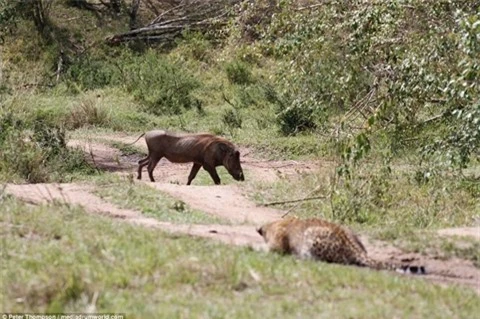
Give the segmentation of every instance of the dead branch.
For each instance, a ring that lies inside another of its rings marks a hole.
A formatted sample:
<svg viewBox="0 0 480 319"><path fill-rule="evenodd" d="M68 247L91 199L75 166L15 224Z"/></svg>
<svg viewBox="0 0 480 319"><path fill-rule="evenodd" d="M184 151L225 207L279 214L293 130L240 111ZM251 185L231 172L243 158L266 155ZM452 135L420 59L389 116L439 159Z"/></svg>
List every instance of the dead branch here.
<svg viewBox="0 0 480 319"><path fill-rule="evenodd" d="M166 3L160 2L156 5L149 1L145 3L151 7L152 12L158 12L157 16L147 25L131 30L127 32L110 36L105 39L107 43L111 45L132 40L141 40L161 42L171 42L177 37L181 35L183 30L191 30L199 32L205 32L226 25L229 12L233 5L241 1L239 0L179 0L168 4L172 6L162 11L157 7Z"/></svg>
<svg viewBox="0 0 480 319"><path fill-rule="evenodd" d="M89 152L94 166L98 173L101 173L101 171L97 165L95 159L93 152L93 150L91 146L90 147L90 148Z"/></svg>
<svg viewBox="0 0 480 319"><path fill-rule="evenodd" d="M417 124L417 126L422 126L431 122L434 122L442 118L447 114L443 113L438 115L437 115L430 118L422 122Z"/></svg>
<svg viewBox="0 0 480 319"><path fill-rule="evenodd" d="M350 110L344 115L342 122L345 121L357 112L357 117L359 113L360 114L365 118L365 114L362 112L370 102L375 94L378 86L378 80L376 79L369 92L354 104ZM357 118L355 116L353 119Z"/></svg>
<svg viewBox="0 0 480 319"><path fill-rule="evenodd" d="M234 108L236 108L236 105L227 98L224 92L222 92L222 96L223 100Z"/></svg>
<svg viewBox="0 0 480 319"><path fill-rule="evenodd" d="M275 202L263 204L263 206L269 206L287 203L298 203L292 207L283 214L282 217L283 218L296 208L303 202L308 200L319 199L324 199L329 197L331 195L324 196L308 197L310 196L316 192L320 190L321 186L318 186L310 192L302 199L291 200L287 201L279 202Z"/></svg>
<svg viewBox="0 0 480 319"><path fill-rule="evenodd" d="M314 196L316 197L311 197L300 199L291 200L283 201L271 202L262 204L262 206L269 206L280 205L284 204L300 202L312 200L323 199L327 198L327 196Z"/></svg>
<svg viewBox="0 0 480 319"><path fill-rule="evenodd" d="M56 83L58 83L60 75L62 71L62 68L64 60L64 54L63 50L61 50L59 58L57 65L56 76Z"/></svg>

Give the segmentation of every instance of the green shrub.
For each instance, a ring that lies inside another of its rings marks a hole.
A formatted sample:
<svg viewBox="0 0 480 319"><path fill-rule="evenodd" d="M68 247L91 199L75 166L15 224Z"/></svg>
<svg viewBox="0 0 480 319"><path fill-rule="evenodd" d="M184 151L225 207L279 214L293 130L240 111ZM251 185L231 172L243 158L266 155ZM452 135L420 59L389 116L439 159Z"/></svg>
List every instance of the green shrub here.
<svg viewBox="0 0 480 319"><path fill-rule="evenodd" d="M44 164L45 162L45 157L40 147L30 140L26 131L21 131L11 130L7 135L1 146L2 148L2 152L0 156L0 171L2 171L2 175L8 175L7 179L12 178L16 175L30 183L36 183L47 182L49 178L47 169Z"/></svg>
<svg viewBox="0 0 480 319"><path fill-rule="evenodd" d="M0 0L0 43L4 43L4 35L12 32L12 28L13 29L19 17L17 11L20 4L18 3L6 0Z"/></svg>
<svg viewBox="0 0 480 319"><path fill-rule="evenodd" d="M102 88L114 83L119 71L114 68L116 67L105 58L95 57L86 54L76 58L68 68L65 77L69 86L75 91L91 90L93 89Z"/></svg>
<svg viewBox="0 0 480 319"><path fill-rule="evenodd" d="M291 101L287 107L285 102L279 102L278 106L277 121L280 130L283 135L294 135L301 132L311 131L317 128L317 120L320 109L316 101L308 101L298 98Z"/></svg>
<svg viewBox="0 0 480 319"><path fill-rule="evenodd" d="M166 59L161 57L151 50L141 56L128 58L122 67L122 80L127 91L133 94L136 99L144 104L145 111L157 115L165 115L178 114L182 113L184 109L189 109L193 106L195 106L196 100L193 95L193 91L201 86L198 80L178 63L171 62Z"/></svg>
<svg viewBox="0 0 480 319"><path fill-rule="evenodd" d="M239 61L234 61L226 65L225 70L228 79L232 84L245 85L250 84L254 82L252 73L249 67L246 63Z"/></svg>
<svg viewBox="0 0 480 319"><path fill-rule="evenodd" d="M30 183L37 183L55 181L64 181L67 173L83 172L87 174L95 172L86 162L82 151L67 148L65 137L65 131L59 127L42 121L38 118L31 121L21 119L9 112L4 112L0 117L0 148L2 151L0 154L0 170L2 178L10 181L18 177Z"/></svg>
<svg viewBox="0 0 480 319"><path fill-rule="evenodd" d="M236 109L232 108L225 111L224 112L222 116L223 123L230 129L237 128L241 128L242 126L242 119L239 113Z"/></svg>
<svg viewBox="0 0 480 319"><path fill-rule="evenodd" d="M198 61L210 62L212 56L211 52L212 46L211 44L202 34L193 32L183 32L183 38L180 42L179 47L180 54L185 57L186 56Z"/></svg>
<svg viewBox="0 0 480 319"><path fill-rule="evenodd" d="M261 86L242 86L237 88L236 92L237 98L238 96L239 107L244 107L244 108L252 106L255 107L263 107L266 101L266 98L264 90Z"/></svg>

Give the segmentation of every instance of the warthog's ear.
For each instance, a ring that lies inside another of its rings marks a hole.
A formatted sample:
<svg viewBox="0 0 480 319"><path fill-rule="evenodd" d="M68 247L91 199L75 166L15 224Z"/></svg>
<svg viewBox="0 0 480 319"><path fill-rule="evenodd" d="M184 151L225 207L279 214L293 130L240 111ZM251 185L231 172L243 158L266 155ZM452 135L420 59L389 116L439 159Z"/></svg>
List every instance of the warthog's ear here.
<svg viewBox="0 0 480 319"><path fill-rule="evenodd" d="M236 158L240 158L240 153L237 149L234 153L234 154Z"/></svg>

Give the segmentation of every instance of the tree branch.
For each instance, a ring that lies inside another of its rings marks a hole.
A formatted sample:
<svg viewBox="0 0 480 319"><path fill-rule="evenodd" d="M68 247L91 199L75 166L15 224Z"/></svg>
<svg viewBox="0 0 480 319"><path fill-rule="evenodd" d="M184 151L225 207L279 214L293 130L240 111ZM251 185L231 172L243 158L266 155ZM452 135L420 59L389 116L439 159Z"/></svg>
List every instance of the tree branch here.
<svg viewBox="0 0 480 319"><path fill-rule="evenodd" d="M280 205L284 204L300 202L312 200L323 199L327 198L327 196L317 196L313 197L309 197L301 199L290 200L282 201L271 202L262 204L262 206L269 206Z"/></svg>

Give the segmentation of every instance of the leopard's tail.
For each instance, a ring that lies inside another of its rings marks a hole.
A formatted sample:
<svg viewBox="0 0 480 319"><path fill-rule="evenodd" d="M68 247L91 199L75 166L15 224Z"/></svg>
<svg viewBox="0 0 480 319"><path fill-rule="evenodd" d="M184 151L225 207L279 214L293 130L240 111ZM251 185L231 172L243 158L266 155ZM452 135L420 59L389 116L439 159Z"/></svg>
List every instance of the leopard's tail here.
<svg viewBox="0 0 480 319"><path fill-rule="evenodd" d="M379 270L390 270L406 274L423 275L427 274L425 266L421 265L399 265L389 262L376 260L371 258L365 255L361 263L365 266L368 267Z"/></svg>

